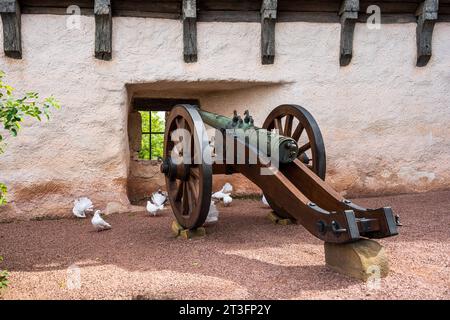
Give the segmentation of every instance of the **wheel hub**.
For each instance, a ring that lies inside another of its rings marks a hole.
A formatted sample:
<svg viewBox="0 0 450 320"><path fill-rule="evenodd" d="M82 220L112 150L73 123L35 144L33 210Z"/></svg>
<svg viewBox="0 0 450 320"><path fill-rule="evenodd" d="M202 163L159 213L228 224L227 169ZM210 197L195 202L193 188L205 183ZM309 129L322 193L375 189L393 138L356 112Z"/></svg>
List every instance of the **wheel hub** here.
<svg viewBox="0 0 450 320"><path fill-rule="evenodd" d="M190 173L190 165L186 164L175 164L170 157L164 159L160 167L160 171L167 177L172 180L178 179L180 180L187 181Z"/></svg>

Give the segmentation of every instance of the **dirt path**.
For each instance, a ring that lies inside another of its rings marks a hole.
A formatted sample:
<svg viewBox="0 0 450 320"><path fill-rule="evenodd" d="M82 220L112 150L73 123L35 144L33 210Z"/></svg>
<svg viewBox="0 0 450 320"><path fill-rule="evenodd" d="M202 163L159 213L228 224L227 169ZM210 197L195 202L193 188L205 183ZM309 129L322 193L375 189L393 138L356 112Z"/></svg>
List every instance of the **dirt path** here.
<svg viewBox="0 0 450 320"><path fill-rule="evenodd" d="M354 202L373 207L390 204L401 217L404 225L399 236L381 241L386 247L390 258L391 275L381 281L380 288L370 289L364 284L328 270L324 265L323 244L298 225L275 226L265 218L269 209L262 208L259 201L235 200L229 208L218 207L221 212L218 224L208 228L208 234L204 239L190 240L174 239L170 232L170 224L174 220L170 210L164 211L160 217L153 218L143 213L115 215L106 218L113 226L112 230L100 233L93 232L89 221L71 219L0 224L0 254L6 259L0 263L0 269L10 270L10 288L3 292L3 299L178 299L188 298L247 299L360 299L450 299L450 191L415 195L362 199ZM77 287L78 271L81 287Z"/></svg>

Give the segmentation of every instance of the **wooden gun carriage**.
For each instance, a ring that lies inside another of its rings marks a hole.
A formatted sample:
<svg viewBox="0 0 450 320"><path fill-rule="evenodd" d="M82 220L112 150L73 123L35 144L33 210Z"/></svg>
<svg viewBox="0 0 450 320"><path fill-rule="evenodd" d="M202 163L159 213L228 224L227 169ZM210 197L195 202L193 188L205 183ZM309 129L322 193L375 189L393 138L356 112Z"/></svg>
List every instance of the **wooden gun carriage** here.
<svg viewBox="0 0 450 320"><path fill-rule="evenodd" d="M338 243L352 242L364 238L382 238L397 235L397 220L390 207L374 209L363 208L344 198L325 182L326 161L325 148L320 129L311 114L305 108L295 105L281 105L274 109L268 116L261 128L254 126L252 118L246 110L244 120L235 113L233 119L201 110L193 105L176 105L167 118L164 145L164 160L160 170L165 174L168 194L173 211L179 224L186 229L194 229L202 226L209 212L212 190L212 175L240 173L261 188L270 206L278 216L290 219L302 225L312 234L325 242ZM204 124L216 129L215 142L212 147ZM213 161L214 154L222 154L220 161ZM228 143L218 145L216 141L233 141L232 146ZM260 145L276 147L263 149ZM244 150L240 156L238 150Z"/></svg>

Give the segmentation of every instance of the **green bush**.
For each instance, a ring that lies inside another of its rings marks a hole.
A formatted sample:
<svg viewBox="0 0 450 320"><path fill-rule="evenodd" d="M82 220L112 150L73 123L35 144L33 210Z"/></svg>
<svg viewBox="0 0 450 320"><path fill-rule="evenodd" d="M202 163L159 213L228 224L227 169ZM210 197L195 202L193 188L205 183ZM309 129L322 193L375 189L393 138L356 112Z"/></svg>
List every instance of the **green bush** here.
<svg viewBox="0 0 450 320"><path fill-rule="evenodd" d="M8 277L9 279L9 274L7 270L0 270L0 290L6 288L8 286L9 282ZM3 260L3 258L1 255L0 257L0 262L4 261Z"/></svg>
<svg viewBox="0 0 450 320"><path fill-rule="evenodd" d="M14 88L6 84L3 80L5 73L0 70L0 130L3 125L3 129L12 136L16 136L21 127L20 124L26 118L33 118L41 121L43 117L49 119L50 115L50 111L52 108L59 109L61 104L52 96L39 101L39 94L35 92L28 92L21 97L14 97ZM0 205L6 204L7 187L2 183L0 183ZM0 132L0 154L4 152L5 145L4 138Z"/></svg>
<svg viewBox="0 0 450 320"><path fill-rule="evenodd" d="M5 185L2 183L0 183L0 206L5 204L6 202L6 196L7 190L6 185Z"/></svg>
<svg viewBox="0 0 450 320"><path fill-rule="evenodd" d="M0 271L0 290L8 287L9 282L8 277L9 279L9 274L7 270L2 270L4 271Z"/></svg>

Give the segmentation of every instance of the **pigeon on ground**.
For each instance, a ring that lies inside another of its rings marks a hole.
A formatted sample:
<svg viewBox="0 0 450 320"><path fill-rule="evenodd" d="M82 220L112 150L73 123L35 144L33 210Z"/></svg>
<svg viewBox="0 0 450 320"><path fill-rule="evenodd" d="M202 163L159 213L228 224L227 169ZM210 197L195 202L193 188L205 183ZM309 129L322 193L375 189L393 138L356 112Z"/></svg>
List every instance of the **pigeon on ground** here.
<svg viewBox="0 0 450 320"><path fill-rule="evenodd" d="M167 200L167 196L164 195L161 191L162 190L158 190L158 191L153 193L151 199L152 203L153 203L158 206L161 206L165 204Z"/></svg>
<svg viewBox="0 0 450 320"><path fill-rule="evenodd" d="M224 194L226 195L222 198L224 206L226 206L226 207L230 205L232 202L232 197L230 195L226 194Z"/></svg>
<svg viewBox="0 0 450 320"><path fill-rule="evenodd" d="M220 200L224 198L223 197L227 194L222 193L224 192L218 191L212 194L212 198L216 200Z"/></svg>
<svg viewBox="0 0 450 320"><path fill-rule="evenodd" d="M233 189L232 185L229 183L225 183L225 185L223 187L221 191L224 193L228 194L232 193Z"/></svg>
<svg viewBox="0 0 450 320"><path fill-rule="evenodd" d="M225 184L221 190L216 192L212 194L212 198L215 199L219 200L223 199L224 196L227 195L229 196L233 189L232 185L229 183L225 183Z"/></svg>
<svg viewBox="0 0 450 320"><path fill-rule="evenodd" d="M263 201L264 206L269 207L270 207L270 206L265 197L263 193L262 199L262 203Z"/></svg>
<svg viewBox="0 0 450 320"><path fill-rule="evenodd" d="M86 218L86 212L92 212L93 210L93 205L92 201L89 198L85 197L81 197L83 198L76 199L74 202L74 206L72 211L75 216L79 218Z"/></svg>
<svg viewBox="0 0 450 320"><path fill-rule="evenodd" d="M164 209L164 205L163 204L159 205L152 203L152 201L147 201L147 204L146 208L148 212L154 216L156 216L157 212Z"/></svg>
<svg viewBox="0 0 450 320"><path fill-rule="evenodd" d="M207 218L206 219L205 223L209 224L210 223L215 223L218 221L219 213L214 202L215 201L211 201L210 207Z"/></svg>
<svg viewBox="0 0 450 320"><path fill-rule="evenodd" d="M100 215L101 211L100 210L96 210L94 215L91 221L92 224L97 231L102 231L111 229L111 225L104 220L102 218Z"/></svg>

